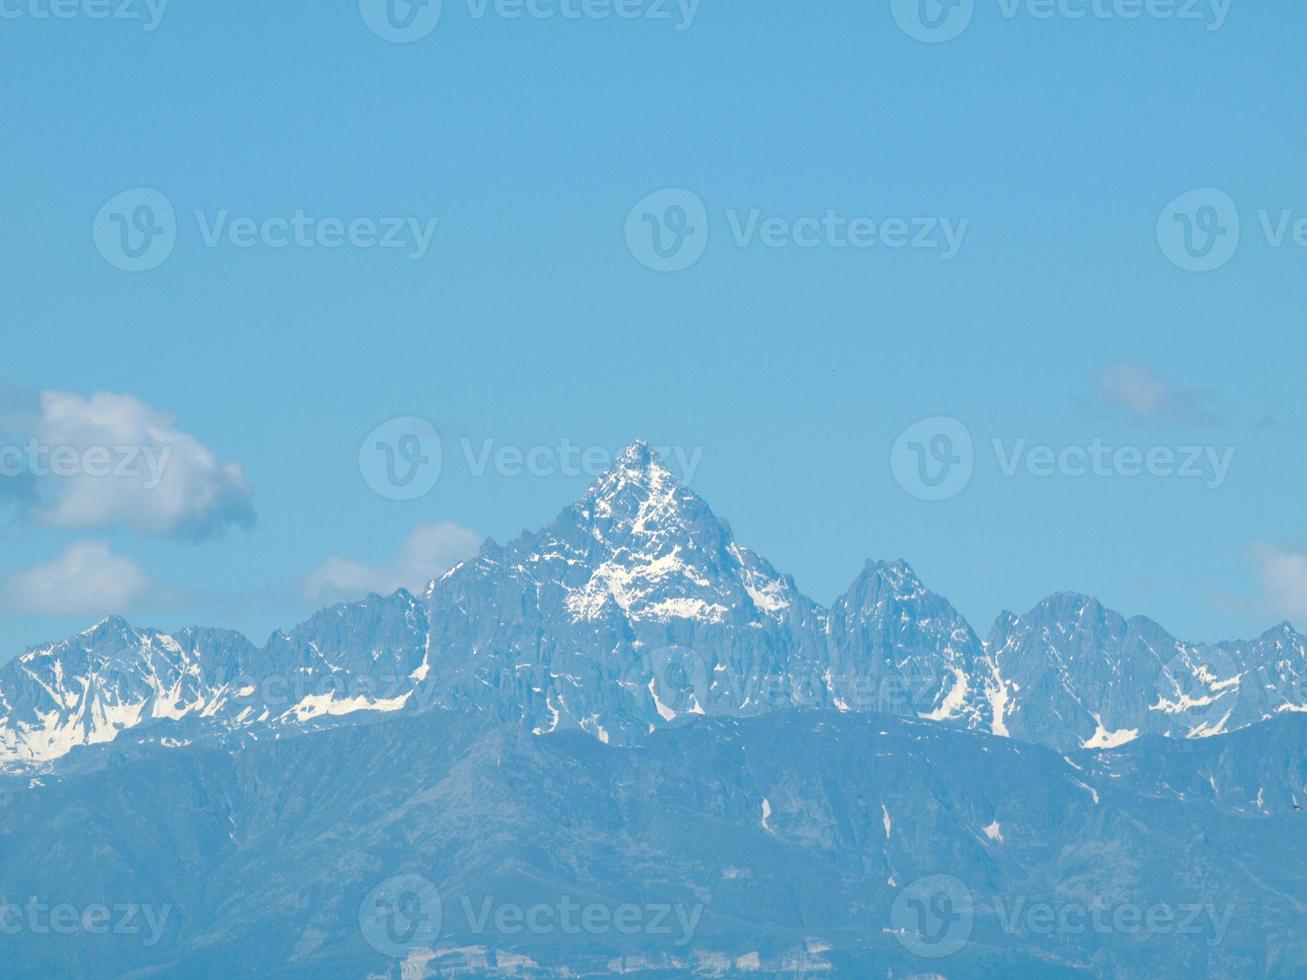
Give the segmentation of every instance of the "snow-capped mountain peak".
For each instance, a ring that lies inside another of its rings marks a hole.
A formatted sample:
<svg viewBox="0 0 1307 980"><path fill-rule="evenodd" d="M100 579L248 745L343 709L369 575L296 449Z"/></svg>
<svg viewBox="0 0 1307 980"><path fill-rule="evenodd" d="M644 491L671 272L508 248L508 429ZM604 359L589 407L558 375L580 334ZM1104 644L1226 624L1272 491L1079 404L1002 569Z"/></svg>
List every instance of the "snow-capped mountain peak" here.
<svg viewBox="0 0 1307 980"><path fill-rule="evenodd" d="M464 707L522 721L534 732L579 728L603 740L633 736L701 714L750 716L797 705L896 714L983 730L1066 749L1117 747L1141 734L1204 738L1307 707L1307 640L1285 623L1251 642L1211 645L1183 644L1146 617L1123 618L1086 594L1058 592L1024 615L1000 615L985 645L950 602L927 587L906 561L868 562L847 592L825 610L758 554L737 542L728 523L671 473L648 444L636 442L548 525L504 545L487 541L478 555L445 573L418 598L404 591L332 607L257 648L237 634L195 628L168 635L110 617L66 641L34 648L0 667L0 765L43 765L81 746L269 731L432 707Z"/></svg>
<svg viewBox="0 0 1307 980"><path fill-rule="evenodd" d="M873 570L891 592L897 601L908 601L922 597L929 591L906 560L899 559L891 563L881 562L868 562L868 567Z"/></svg>
<svg viewBox="0 0 1307 980"><path fill-rule="evenodd" d="M681 620L719 623L758 611L768 615L781 615L798 594L792 583L751 552L737 545L728 524L714 515L707 502L681 483L647 444L638 441L625 449L608 471L598 477L581 498L541 532L527 535L506 547L506 563L543 585L558 586L567 616L574 622L592 622L615 615L629 620L665 623Z"/></svg>
<svg viewBox="0 0 1307 980"><path fill-rule="evenodd" d="M664 536L690 533L696 525L718 523L703 500L679 482L654 451L642 442L635 442L623 451L610 469L598 477L574 507L581 519L591 524L596 539L607 542L614 548L630 545L632 538L650 543Z"/></svg>

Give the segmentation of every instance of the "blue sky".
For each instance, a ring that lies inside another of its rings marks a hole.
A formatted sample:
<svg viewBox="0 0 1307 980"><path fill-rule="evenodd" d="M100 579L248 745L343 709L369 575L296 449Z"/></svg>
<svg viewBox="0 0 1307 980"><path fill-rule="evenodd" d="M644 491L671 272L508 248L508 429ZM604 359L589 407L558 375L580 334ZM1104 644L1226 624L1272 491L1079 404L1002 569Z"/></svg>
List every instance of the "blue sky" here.
<svg viewBox="0 0 1307 980"><path fill-rule="evenodd" d="M1287 617L1307 627L1307 532L1302 509L1307 256L1292 223L1307 215L1301 4L1194 4L1194 18L1121 17L1129 2L1045 6L978 0L960 37L927 44L900 30L889 3L724 3L628 5L637 17L504 16L511 8L447 1L430 35L403 45L380 38L347 0L305 11L250 2L168 4L156 21L93 18L86 0L66 19L45 18L46 0L11 0L0 26L7 136L0 437L64 438L84 450L95 433L179 448L162 489L78 476L11 480L0 533L0 658L80 629L111 608L141 623L230 625L261 639L338 595L435 571L485 534L503 540L547 520L588 483L547 447L618 448L637 436L697 459L692 483L748 543L823 602L843 591L867 558L905 558L983 631L1002 608L1024 611L1053 590L1089 591L1127 614L1146 613L1188 639L1253 635ZM378 425L413 416L435 424L444 461L431 492L410 501L374 492L360 471L360 445ZM176 211L173 251L149 271L127 272L104 257L107 202L138 187L158 190ZM975 447L969 482L944 500L914 497L910 473L919 453L933 466L936 430L899 440L915 422L942 417L959 421ZM1239 246L1211 271L1181 269L1163 228L1184 227L1167 203L1206 187L1189 216L1200 230L1239 223ZM1043 455L1098 446L1221 461L1229 468L1133 475L1130 455L1079 476L1074 452L1042 477ZM650 269L647 214L671 236L674 204L689 202L701 254L677 272ZM275 247L296 214L362 229L353 244ZM478 475L465 455L534 448L532 474L502 461ZM383 233L397 217L396 248L367 247L366 221ZM837 248L857 220L877 244ZM894 218L927 245L894 248Z"/></svg>

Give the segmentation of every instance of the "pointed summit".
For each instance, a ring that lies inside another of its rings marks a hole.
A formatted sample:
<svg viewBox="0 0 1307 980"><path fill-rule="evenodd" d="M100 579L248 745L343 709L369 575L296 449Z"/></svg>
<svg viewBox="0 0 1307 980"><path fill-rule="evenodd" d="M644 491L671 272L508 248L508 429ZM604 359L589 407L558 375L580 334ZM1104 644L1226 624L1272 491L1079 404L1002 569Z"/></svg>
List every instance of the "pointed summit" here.
<svg viewBox="0 0 1307 980"><path fill-rule="evenodd" d="M605 541L617 548L631 547L634 541L645 541L658 536L708 535L715 538L729 537L729 528L713 515L705 501L678 481L656 452L640 440L629 445L617 458L611 467L597 478L580 500L559 518L566 521L569 516L590 528L596 540Z"/></svg>
<svg viewBox="0 0 1307 980"><path fill-rule="evenodd" d="M1124 629L1126 619L1121 614L1104 606L1098 599L1087 594L1073 591L1059 591L1043 599L1019 619L1028 622L1037 622L1044 625L1059 624L1065 629L1102 622L1109 622L1114 629Z"/></svg>
<svg viewBox="0 0 1307 980"><path fill-rule="evenodd" d="M621 468L629 468L644 469L661 460L645 440L636 439L617 456L616 465Z"/></svg>
<svg viewBox="0 0 1307 980"><path fill-rule="evenodd" d="M596 478L585 494L582 500L594 500L614 497L631 487L637 487L649 492L683 489L679 482L657 453L645 441L637 440L629 445L619 454L610 468Z"/></svg>
<svg viewBox="0 0 1307 980"><path fill-rule="evenodd" d="M869 568L892 590L896 599L902 601L920 597L929 591L921 581L912 568L905 560L899 559L891 563L880 562L868 563Z"/></svg>
<svg viewBox="0 0 1307 980"><path fill-rule="evenodd" d="M115 614L107 616L84 632L89 633L93 633L107 631L117 632L131 630L130 624L121 616Z"/></svg>
<svg viewBox="0 0 1307 980"><path fill-rule="evenodd" d="M834 602L827 619L835 672L852 691L871 689L878 692L874 703L862 707L889 713L909 714L937 721L961 721L972 727L989 728L993 711L985 699L982 643L962 616L943 597L930 591L903 559L890 563L869 560L848 591ZM857 705L857 694L844 700Z"/></svg>
<svg viewBox="0 0 1307 980"><path fill-rule="evenodd" d="M533 600L567 622L694 623L754 622L757 616L779 621L790 615L792 607L811 605L800 596L794 583L755 554L735 542L729 523L715 515L707 502L679 481L655 450L642 440L628 445L582 496L537 533L526 533L495 552L486 550L473 562L450 574L437 589L460 589L460 581L499 574L520 575Z"/></svg>
<svg viewBox="0 0 1307 980"><path fill-rule="evenodd" d="M885 598L899 603L923 598L932 594L905 560L901 559L889 563L868 558L860 574L842 598L844 604L861 605L873 604Z"/></svg>
<svg viewBox="0 0 1307 980"><path fill-rule="evenodd" d="M108 639L128 639L135 638L136 632L130 624L122 617L118 615L110 615L82 632L79 636L98 642L102 642Z"/></svg>

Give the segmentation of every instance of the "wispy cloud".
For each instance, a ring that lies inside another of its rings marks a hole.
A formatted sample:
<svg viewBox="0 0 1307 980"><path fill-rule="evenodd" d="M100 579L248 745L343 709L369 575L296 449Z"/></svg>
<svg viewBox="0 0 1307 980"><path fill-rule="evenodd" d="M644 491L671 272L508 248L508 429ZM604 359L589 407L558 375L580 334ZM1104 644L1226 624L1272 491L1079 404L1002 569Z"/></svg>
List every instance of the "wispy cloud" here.
<svg viewBox="0 0 1307 980"><path fill-rule="evenodd" d="M20 513L43 525L71 530L128 527L142 535L205 538L231 525L250 526L255 521L251 489L239 464L222 460L197 438L177 428L172 417L129 395L102 392L86 397L64 391L43 391L29 404L0 403L0 483Z"/></svg>
<svg viewBox="0 0 1307 980"><path fill-rule="evenodd" d="M1270 544L1258 543L1251 550L1251 556L1256 568L1257 579L1261 587L1263 606L1275 614L1301 619L1307 617L1307 554L1283 550Z"/></svg>
<svg viewBox="0 0 1307 980"><path fill-rule="evenodd" d="M92 540L73 542L50 561L13 573L0 582L0 607L14 614L69 616L93 616L119 612L147 597L154 587L148 575L131 559L114 554L106 542Z"/></svg>
<svg viewBox="0 0 1307 980"><path fill-rule="evenodd" d="M310 599L325 602L354 599L370 593L389 594L402 587L414 592L421 592L428 583L461 561L475 554L483 539L475 532L451 523L417 525L393 558L378 564L370 564L337 556L330 557L304 581L304 591Z"/></svg>
<svg viewBox="0 0 1307 980"><path fill-rule="evenodd" d="M1154 373L1149 367L1138 363L1116 362L1091 375L1090 383L1094 400L1099 406L1125 415L1137 424L1168 424L1207 428L1219 427L1226 422L1218 410L1220 399L1214 392L1198 388L1184 387Z"/></svg>

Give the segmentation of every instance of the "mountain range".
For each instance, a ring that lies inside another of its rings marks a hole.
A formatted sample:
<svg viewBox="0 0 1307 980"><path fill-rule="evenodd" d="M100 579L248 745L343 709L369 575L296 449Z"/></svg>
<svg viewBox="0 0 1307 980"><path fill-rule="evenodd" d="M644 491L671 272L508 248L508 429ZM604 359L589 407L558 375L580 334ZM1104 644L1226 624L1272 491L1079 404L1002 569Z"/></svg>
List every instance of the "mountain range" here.
<svg viewBox="0 0 1307 980"><path fill-rule="evenodd" d="M68 640L27 650L0 668L0 764L14 772L55 764L81 748L146 741L168 744L314 728L348 717L448 707L521 722L538 734L571 729L623 742L699 715L749 717L795 706L884 713L951 724L1060 749L1111 748L1148 733L1187 739L1233 731L1285 713L1307 712L1307 638L1285 623L1251 642L1200 644L1181 642L1148 618L1125 618L1083 594L1056 593L1024 615L1002 614L983 640L945 598L929 590L905 562L871 562L829 609L803 595L791 579L735 540L728 524L671 474L645 445L636 443L585 494L546 527L503 546L487 541L479 555L444 574L420 599L405 591L329 608L259 648L237 633L204 628L165 634L111 618Z"/></svg>
<svg viewBox="0 0 1307 980"><path fill-rule="evenodd" d="M702 975L1065 976L1295 976L1307 971L1299 801L1307 802L1307 638L1285 623L1251 642L1183 643L1146 617L1124 618L1087 596L1058 592L1024 615L1003 614L983 638L904 562L869 562L842 597L823 607L755 552L639 442L544 529L483 549L426 588L332 607L258 647L236 632L196 628L168 634L111 618L70 639L30 649L0 667L0 897L11 903L50 894L78 908L123 901L170 913L158 940L19 930L1 973L148 976ZM665 909L684 937L646 930L511 930L475 910L572 902ZM407 875L442 908L439 931L397 951L375 940L374 889ZM1068 928L1059 912L1105 908L1193 910L1201 931ZM966 921L966 937L947 953L910 935L940 903L939 879L951 913L934 924ZM1048 908L1059 925L1045 932L1030 915Z"/></svg>

